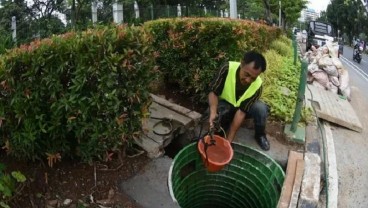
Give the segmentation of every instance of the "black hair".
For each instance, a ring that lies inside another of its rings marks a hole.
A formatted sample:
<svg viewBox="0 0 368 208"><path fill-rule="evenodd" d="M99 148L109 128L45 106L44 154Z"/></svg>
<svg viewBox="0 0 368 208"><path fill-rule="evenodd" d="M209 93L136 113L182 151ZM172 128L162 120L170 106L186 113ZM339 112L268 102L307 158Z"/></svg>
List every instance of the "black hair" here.
<svg viewBox="0 0 368 208"><path fill-rule="evenodd" d="M253 51L248 51L250 52L246 52L244 55L241 63L244 64L248 64L254 61L254 68L257 69L261 69L263 73L266 69L266 61L263 55L257 52Z"/></svg>

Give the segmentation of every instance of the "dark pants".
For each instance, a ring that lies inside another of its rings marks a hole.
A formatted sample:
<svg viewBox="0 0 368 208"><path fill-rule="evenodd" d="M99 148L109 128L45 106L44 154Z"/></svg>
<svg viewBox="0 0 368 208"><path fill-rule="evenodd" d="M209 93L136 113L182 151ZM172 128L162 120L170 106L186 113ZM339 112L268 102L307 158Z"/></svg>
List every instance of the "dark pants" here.
<svg viewBox="0 0 368 208"><path fill-rule="evenodd" d="M265 135L265 131L266 121L269 111L269 107L264 103L263 102L258 100L251 106L248 112L246 112L246 118L253 118L254 122L255 130L255 135L258 136ZM218 107L218 113L220 120L220 124L222 128L226 131L227 131L231 124L235 114L238 109L229 103L223 100L219 100ZM207 109L204 115L208 118L209 113L209 109Z"/></svg>

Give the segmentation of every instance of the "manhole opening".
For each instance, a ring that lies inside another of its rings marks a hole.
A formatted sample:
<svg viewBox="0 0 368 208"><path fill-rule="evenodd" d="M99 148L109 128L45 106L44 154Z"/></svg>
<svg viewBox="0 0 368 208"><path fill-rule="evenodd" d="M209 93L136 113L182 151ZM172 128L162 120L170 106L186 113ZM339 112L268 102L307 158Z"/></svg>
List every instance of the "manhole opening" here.
<svg viewBox="0 0 368 208"><path fill-rule="evenodd" d="M204 131L202 126L202 130L200 126L193 126L191 127L184 127L173 134L173 137L170 143L164 148L165 154L167 156L173 159L174 159L177 154L184 148L190 144L193 143L197 143L199 139L200 138L204 137L208 132Z"/></svg>
<svg viewBox="0 0 368 208"><path fill-rule="evenodd" d="M173 159L184 147L188 145L192 142L195 142L189 135L187 130L185 133L174 136L171 142L164 148L165 154L167 156Z"/></svg>

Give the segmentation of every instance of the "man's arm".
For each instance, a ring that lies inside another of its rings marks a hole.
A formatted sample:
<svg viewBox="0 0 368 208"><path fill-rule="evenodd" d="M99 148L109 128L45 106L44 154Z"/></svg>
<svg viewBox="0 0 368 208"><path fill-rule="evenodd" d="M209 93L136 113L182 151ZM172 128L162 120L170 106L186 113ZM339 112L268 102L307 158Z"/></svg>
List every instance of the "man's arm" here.
<svg viewBox="0 0 368 208"><path fill-rule="evenodd" d="M228 133L227 138L230 141L228 142L232 142L235 137L236 133L241 125L246 116L246 115L243 111L239 109L235 114Z"/></svg>
<svg viewBox="0 0 368 208"><path fill-rule="evenodd" d="M246 111L247 113L250 109L250 108L254 103L256 101L259 99L262 93L263 89L262 85L256 92L253 96L247 99L241 103L240 107L235 114L229 130L227 138L231 143L235 137L236 133L241 125L243 121L246 117Z"/></svg>
<svg viewBox="0 0 368 208"><path fill-rule="evenodd" d="M210 92L208 96L209 106L210 113L209 117L209 121L210 127L213 127L213 122L216 118L218 116L217 114L218 98L218 97L214 92Z"/></svg>
<svg viewBox="0 0 368 208"><path fill-rule="evenodd" d="M219 97L224 87L225 82L228 71L228 64L224 64L220 69L217 74L217 75L211 83L210 86L210 91L208 95L208 99L209 109L210 110L209 115L209 121L210 127L213 127L213 122L216 118L218 116L217 113L217 109L218 105Z"/></svg>

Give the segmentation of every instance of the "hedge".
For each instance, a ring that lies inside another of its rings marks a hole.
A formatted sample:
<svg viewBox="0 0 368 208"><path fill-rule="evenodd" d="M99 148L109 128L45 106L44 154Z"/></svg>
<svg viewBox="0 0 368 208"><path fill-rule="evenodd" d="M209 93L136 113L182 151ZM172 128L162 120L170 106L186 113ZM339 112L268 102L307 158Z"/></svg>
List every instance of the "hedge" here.
<svg viewBox="0 0 368 208"><path fill-rule="evenodd" d="M159 66L166 83L179 85L181 91L187 94L195 102L207 102L208 85L221 65L230 60L240 61L245 51L252 50L263 52L269 48L269 43L281 35L281 30L275 27L271 27L246 20L233 20L221 18L179 18L177 19L164 19L147 22L143 26L153 35L153 47L157 52L158 56L156 60Z"/></svg>
<svg viewBox="0 0 368 208"><path fill-rule="evenodd" d="M141 28L121 26L117 27L104 27L80 33L68 33L63 35L37 41L13 50L3 56L0 62L0 121L1 141L8 153L18 158L37 159L47 158L52 161L64 157L77 157L85 161L91 161L95 158L103 159L108 151L116 151L130 139L140 132L141 124L141 119L148 115L148 109L150 98L147 84L155 78L154 65L154 54L150 43L152 37Z"/></svg>

